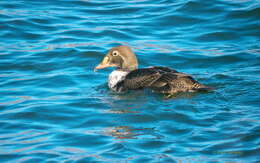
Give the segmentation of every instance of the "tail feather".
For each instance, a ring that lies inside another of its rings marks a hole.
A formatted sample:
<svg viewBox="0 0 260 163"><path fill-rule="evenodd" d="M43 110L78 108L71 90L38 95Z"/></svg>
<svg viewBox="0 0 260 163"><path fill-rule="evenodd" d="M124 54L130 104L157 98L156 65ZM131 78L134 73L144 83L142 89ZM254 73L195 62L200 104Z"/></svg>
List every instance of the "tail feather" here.
<svg viewBox="0 0 260 163"><path fill-rule="evenodd" d="M200 91L213 91L214 89L214 88L198 83L194 83L193 88L193 90Z"/></svg>

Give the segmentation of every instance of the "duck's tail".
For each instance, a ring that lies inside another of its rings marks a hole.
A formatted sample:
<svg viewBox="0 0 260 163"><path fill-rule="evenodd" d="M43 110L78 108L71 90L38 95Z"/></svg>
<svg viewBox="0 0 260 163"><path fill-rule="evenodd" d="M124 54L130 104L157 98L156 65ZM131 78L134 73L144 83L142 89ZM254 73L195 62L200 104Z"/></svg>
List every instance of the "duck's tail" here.
<svg viewBox="0 0 260 163"><path fill-rule="evenodd" d="M211 87L198 83L194 83L193 88L192 90L197 91L213 91L214 89L215 88Z"/></svg>

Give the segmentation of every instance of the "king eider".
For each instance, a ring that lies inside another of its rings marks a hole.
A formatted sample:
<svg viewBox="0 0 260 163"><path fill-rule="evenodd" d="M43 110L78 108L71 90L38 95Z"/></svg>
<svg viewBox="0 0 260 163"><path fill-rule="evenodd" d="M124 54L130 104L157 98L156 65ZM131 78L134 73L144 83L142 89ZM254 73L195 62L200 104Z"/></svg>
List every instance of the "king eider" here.
<svg viewBox="0 0 260 163"><path fill-rule="evenodd" d="M133 52L129 46L123 45L111 48L100 64L95 67L95 72L97 69L101 69L109 67L117 67L109 76L108 86L112 90L118 92L123 92L129 90L135 90L139 89L148 88L155 92L166 94L170 95L179 92L184 92L207 91L213 89L209 87L201 84L189 75L184 73L181 73L175 70L171 69L167 67L160 66L156 66L147 68L142 68L138 69L138 62L136 56Z"/></svg>

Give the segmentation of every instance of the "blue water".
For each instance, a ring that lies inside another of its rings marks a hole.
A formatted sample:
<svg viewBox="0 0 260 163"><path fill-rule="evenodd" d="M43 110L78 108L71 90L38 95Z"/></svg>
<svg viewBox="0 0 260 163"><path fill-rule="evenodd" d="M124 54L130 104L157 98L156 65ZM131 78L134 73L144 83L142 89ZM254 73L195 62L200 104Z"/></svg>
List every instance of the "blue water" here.
<svg viewBox="0 0 260 163"><path fill-rule="evenodd" d="M0 145L0 162L21 162L25 163L48 162L100 162L123 163L169 162L184 163L248 163L260 161L260 22L260 2L256 0L156 0L130 0L126 1L86 0L1 0L0 5ZM191 74L200 82L216 88L215 92L203 93L186 93L178 94L169 99L161 95L145 91L134 91L123 94L116 94L107 88L107 78L112 69L93 72L93 68L98 64L109 49L120 44L129 45L138 56L140 67L159 65L171 67L179 71Z"/></svg>

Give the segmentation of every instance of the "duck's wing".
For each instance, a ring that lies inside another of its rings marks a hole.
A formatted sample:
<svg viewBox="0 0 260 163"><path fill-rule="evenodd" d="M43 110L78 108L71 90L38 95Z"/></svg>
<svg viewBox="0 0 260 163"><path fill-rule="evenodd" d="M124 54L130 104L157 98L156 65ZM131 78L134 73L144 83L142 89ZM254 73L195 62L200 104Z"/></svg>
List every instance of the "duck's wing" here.
<svg viewBox="0 0 260 163"><path fill-rule="evenodd" d="M118 83L116 87L118 88L118 91L122 91L130 89L139 89L149 87L157 80L162 76L163 72L159 71L154 68L145 68L141 69L137 69L130 72L126 75L125 79Z"/></svg>
<svg viewBox="0 0 260 163"><path fill-rule="evenodd" d="M209 89L209 88L202 84L201 84L189 75L184 73L180 73L176 71L166 67L156 66L157 67L146 68L134 70L127 74L124 80L123 80L117 84L117 91L121 92L122 91L134 89L149 88L156 92L163 93L172 94L177 92L194 91L201 90L205 90Z"/></svg>
<svg viewBox="0 0 260 163"><path fill-rule="evenodd" d="M149 68L152 69L156 71L160 71L166 73L166 72L171 73L177 73L179 72L173 69L167 68L169 67L159 66L154 66Z"/></svg>
<svg viewBox="0 0 260 163"><path fill-rule="evenodd" d="M187 74L183 73L178 73L178 72L176 73L166 73L162 74L162 76L151 85L150 88L157 92L171 94L179 92L184 92L188 91L190 92L206 90L210 90L213 88L210 88L202 84L201 84L197 81L191 76Z"/></svg>

